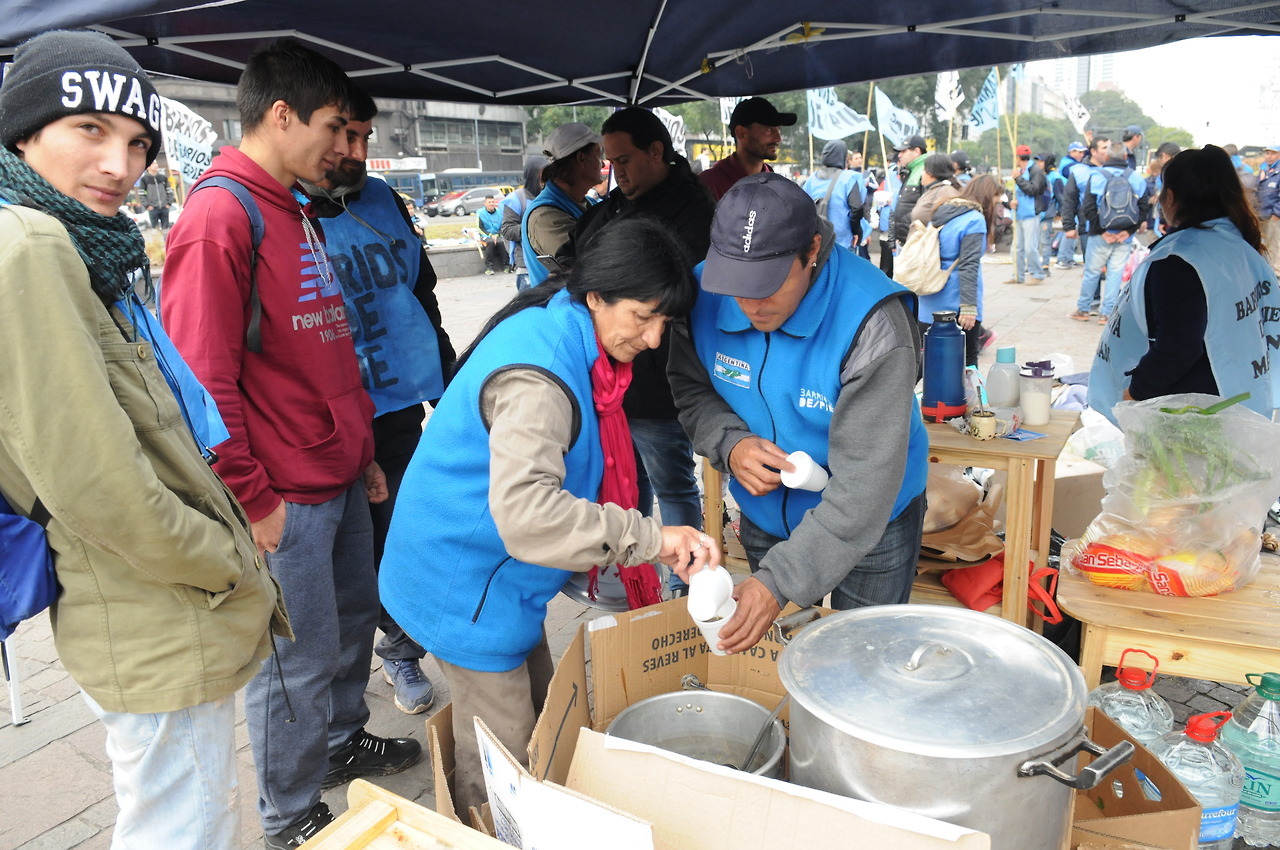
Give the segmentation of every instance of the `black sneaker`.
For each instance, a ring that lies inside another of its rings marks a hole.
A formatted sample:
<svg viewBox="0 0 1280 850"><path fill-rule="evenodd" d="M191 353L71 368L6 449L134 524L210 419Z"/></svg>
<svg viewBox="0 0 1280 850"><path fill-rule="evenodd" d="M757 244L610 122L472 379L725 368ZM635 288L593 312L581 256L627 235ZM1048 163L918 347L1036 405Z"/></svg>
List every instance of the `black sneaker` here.
<svg viewBox="0 0 1280 850"><path fill-rule="evenodd" d="M333 821L334 817L325 802L318 802L303 819L274 835L264 835L264 843L267 850L283 850L301 846L327 825Z"/></svg>
<svg viewBox="0 0 1280 850"><path fill-rule="evenodd" d="M334 755L329 758L329 770L321 787L324 791L359 777L391 775L402 771L417 763L421 756L421 745L415 740L407 738L381 738L371 735L362 728Z"/></svg>

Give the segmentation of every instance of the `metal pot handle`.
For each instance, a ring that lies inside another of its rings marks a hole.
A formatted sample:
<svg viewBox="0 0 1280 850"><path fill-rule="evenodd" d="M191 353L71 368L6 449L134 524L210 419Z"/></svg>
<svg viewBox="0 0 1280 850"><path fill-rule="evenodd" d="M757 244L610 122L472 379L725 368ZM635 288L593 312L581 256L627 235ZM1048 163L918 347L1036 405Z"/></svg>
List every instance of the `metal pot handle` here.
<svg viewBox="0 0 1280 850"><path fill-rule="evenodd" d="M1018 775L1023 777L1046 775L1070 787L1080 790L1092 789L1111 771L1130 760L1134 752L1134 744L1128 740L1107 749L1087 738L1086 728L1082 727L1060 750L1024 762L1018 769ZM1074 777L1058 768L1082 750L1086 750L1098 757Z"/></svg>
<svg viewBox="0 0 1280 850"><path fill-rule="evenodd" d="M785 647L793 640L796 634L805 626L821 618L821 612L815 607L809 607L776 619L770 628L769 637Z"/></svg>

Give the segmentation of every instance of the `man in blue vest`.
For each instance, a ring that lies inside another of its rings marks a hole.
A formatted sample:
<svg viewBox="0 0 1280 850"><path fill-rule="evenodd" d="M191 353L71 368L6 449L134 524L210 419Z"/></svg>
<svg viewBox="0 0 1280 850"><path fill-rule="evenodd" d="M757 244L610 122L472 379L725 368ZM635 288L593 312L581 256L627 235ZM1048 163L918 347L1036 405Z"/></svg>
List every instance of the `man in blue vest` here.
<svg viewBox="0 0 1280 850"><path fill-rule="evenodd" d="M1094 170L1086 183L1079 218L1086 227L1090 237L1086 247L1084 272L1076 311L1070 317L1086 322L1091 317L1088 309L1100 283L1103 295L1098 322L1106 325L1119 295L1123 271L1134 243L1134 234L1145 229L1149 201L1145 179L1126 165L1126 146L1121 146L1112 152L1104 167ZM1120 215L1119 208L1127 203L1129 210L1115 220L1110 217Z"/></svg>
<svg viewBox="0 0 1280 850"><path fill-rule="evenodd" d="M601 136L583 124L575 122L559 126L547 137L543 152L549 161L543 173L544 188L526 208L521 227L521 243L530 286L537 286L561 268L554 258L569 241L576 224L588 207L587 192L601 181L602 157ZM544 263L539 257L548 258Z"/></svg>
<svg viewBox="0 0 1280 850"><path fill-rule="evenodd" d="M828 141L822 151L822 164L804 184L804 189L816 202L819 214L834 226L836 243L852 250L860 246L863 238L863 221L864 179L862 173L847 167L849 156L846 144L839 139Z"/></svg>
<svg viewBox="0 0 1280 850"><path fill-rule="evenodd" d="M1074 258L1077 241L1076 237L1068 236L1067 232L1075 228L1074 211L1079 206L1079 186L1071 183L1072 170L1084 160L1089 147L1081 141L1072 141L1058 164L1058 172L1062 181L1057 196L1062 228L1062 232L1057 253L1056 267L1065 269L1075 266ZM1068 206L1068 197L1075 198ZM1068 209L1073 211L1068 217Z"/></svg>
<svg viewBox="0 0 1280 850"><path fill-rule="evenodd" d="M1257 192L1259 207L1259 218L1262 226L1264 242L1269 248L1269 258L1273 269L1280 273L1280 145L1269 145L1263 148L1263 163L1259 174Z"/></svg>
<svg viewBox="0 0 1280 850"><path fill-rule="evenodd" d="M913 294L834 241L831 224L818 218L811 198L790 180L768 172L741 179L721 200L712 225L711 248L699 269L701 293L688 322L673 325L669 377L681 419L697 451L734 478L731 489L742 511L740 537L754 575L737 587L738 610L720 633L722 650L745 651L760 639L787 600L806 607L831 594L836 609L907 602L915 572L923 523L928 442L915 394L919 346ZM796 471L788 455L802 449L831 475L822 492L784 486L782 474Z"/></svg>
<svg viewBox="0 0 1280 850"><path fill-rule="evenodd" d="M1039 260L1040 223L1045 213L1047 180L1044 171L1037 160L1033 162L1031 148L1027 145L1019 145L1016 150L1017 161L1014 165L1012 174L1016 187L1015 198L1013 202L1017 232L1017 254L1014 260L1015 276L1004 283L1022 284L1029 279L1032 285L1042 282L1046 277Z"/></svg>
<svg viewBox="0 0 1280 850"><path fill-rule="evenodd" d="M455 357L435 296L436 276L400 197L382 179L368 177L365 162L377 107L367 94L352 87L351 116L346 128L350 152L317 184L302 182L317 214L323 218L328 251L342 290L363 383L376 408L373 423L375 459L386 475L389 499L371 507L374 529L375 567L381 559L399 485L421 436L425 402L433 403L441 396ZM382 609L379 622L383 635L374 650L382 660L384 679L395 688L394 701L400 710L413 715L427 710L433 701L433 687L419 665L426 652Z"/></svg>

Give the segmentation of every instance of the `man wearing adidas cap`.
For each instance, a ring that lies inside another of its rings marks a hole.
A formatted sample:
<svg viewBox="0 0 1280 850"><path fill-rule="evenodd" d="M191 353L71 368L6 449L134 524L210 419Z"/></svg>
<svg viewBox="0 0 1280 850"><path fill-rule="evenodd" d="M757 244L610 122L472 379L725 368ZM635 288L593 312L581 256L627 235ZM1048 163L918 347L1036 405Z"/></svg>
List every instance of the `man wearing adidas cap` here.
<svg viewBox="0 0 1280 850"><path fill-rule="evenodd" d="M702 293L687 323L674 326L669 374L680 417L698 452L734 478L731 488L742 510L741 539L754 575L737 587L738 611L721 632L721 648L731 652L745 651L759 640L787 601L809 606L830 593L835 608L907 602L915 572L925 508L927 438L914 394L920 349L912 294L850 251L833 243L832 225L819 219L809 195L783 176L767 173L743 177L718 204L706 261L698 269ZM822 492L784 487L779 471L793 471L788 453L803 450L831 475Z"/></svg>

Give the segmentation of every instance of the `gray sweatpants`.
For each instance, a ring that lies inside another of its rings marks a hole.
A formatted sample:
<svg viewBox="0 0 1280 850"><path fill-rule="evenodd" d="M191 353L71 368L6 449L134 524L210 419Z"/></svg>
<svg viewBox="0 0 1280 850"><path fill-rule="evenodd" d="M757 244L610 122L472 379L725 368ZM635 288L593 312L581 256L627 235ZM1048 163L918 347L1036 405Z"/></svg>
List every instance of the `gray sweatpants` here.
<svg viewBox="0 0 1280 850"><path fill-rule="evenodd" d="M379 608L369 507L362 481L357 481L343 494L318 505L288 504L283 534L277 551L265 557L281 587L296 640L275 639L288 699L287 706L274 660L269 656L246 690L245 708L259 789L258 809L265 833L273 835L301 819L319 800L330 754L346 743L370 719L365 697ZM297 722L287 722L291 707Z"/></svg>

